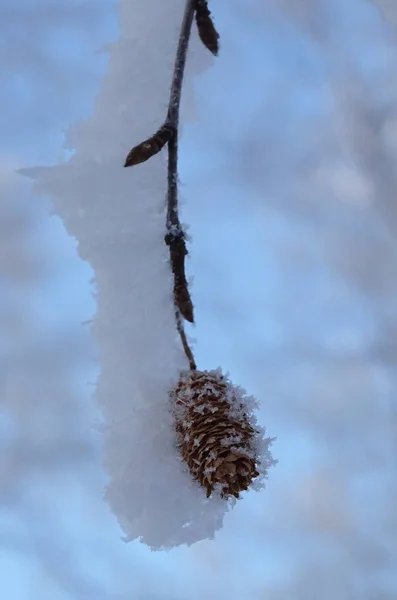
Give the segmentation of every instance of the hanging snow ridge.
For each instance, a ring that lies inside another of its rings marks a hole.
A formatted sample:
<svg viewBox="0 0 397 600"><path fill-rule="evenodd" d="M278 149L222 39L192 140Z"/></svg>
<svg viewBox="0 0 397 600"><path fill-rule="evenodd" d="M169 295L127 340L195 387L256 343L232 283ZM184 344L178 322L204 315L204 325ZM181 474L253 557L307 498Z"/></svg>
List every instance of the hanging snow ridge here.
<svg viewBox="0 0 397 600"><path fill-rule="evenodd" d="M67 134L65 146L76 151L68 162L52 167L29 169L24 172L35 178L40 192L51 197L54 209L62 218L69 233L77 239L80 257L90 263L95 272L95 295L98 308L91 331L98 350L100 376L94 396L103 413L104 449L104 466L109 478L105 497L121 526L126 541L139 538L154 549L168 548L212 537L221 524L229 505L217 498L205 499L205 491L192 482L175 447L175 430L169 407L168 394L180 371L188 367L175 329L171 272L168 262L168 249L164 243L166 182L165 156L159 155L133 169L123 169L124 158L130 148L155 132L164 120L176 46L186 0L121 0L119 4L121 33L119 42L111 48L108 71L96 101L92 117L71 127ZM208 59L206 49L200 49L197 61L194 56L195 33L188 59L188 70L197 72Z"/></svg>

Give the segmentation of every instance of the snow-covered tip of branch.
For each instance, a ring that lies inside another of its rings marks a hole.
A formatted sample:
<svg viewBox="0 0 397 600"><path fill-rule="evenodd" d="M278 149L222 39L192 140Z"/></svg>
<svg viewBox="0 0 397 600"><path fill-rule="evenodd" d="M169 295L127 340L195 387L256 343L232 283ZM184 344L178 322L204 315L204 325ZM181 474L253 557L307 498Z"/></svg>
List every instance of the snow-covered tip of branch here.
<svg viewBox="0 0 397 600"><path fill-rule="evenodd" d="M217 57L219 50L219 40L220 36L215 27L211 16L211 12L209 9L207 0L196 0L195 15L199 36L202 42L209 51Z"/></svg>
<svg viewBox="0 0 397 600"><path fill-rule="evenodd" d="M193 478L205 489L208 498L218 492L222 498L239 497L242 491L246 491L262 470L262 479L266 478L269 467L276 464L268 449L274 439L264 437L264 430L259 427L253 414L256 404L254 399L247 396L242 388L233 385L219 368L214 371L201 371L193 370L183 373L171 395L180 452Z"/></svg>
<svg viewBox="0 0 397 600"><path fill-rule="evenodd" d="M132 148L128 154L125 161L124 167L134 166L145 162L160 152L164 147L173 137L176 133L175 127L170 123L165 123L154 135Z"/></svg>

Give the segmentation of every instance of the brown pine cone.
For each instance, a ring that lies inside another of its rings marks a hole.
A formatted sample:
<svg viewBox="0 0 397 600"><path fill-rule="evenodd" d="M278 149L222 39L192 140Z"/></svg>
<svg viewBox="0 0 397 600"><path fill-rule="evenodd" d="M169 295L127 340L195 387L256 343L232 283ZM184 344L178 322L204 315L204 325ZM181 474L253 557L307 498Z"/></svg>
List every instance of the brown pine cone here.
<svg viewBox="0 0 397 600"><path fill-rule="evenodd" d="M192 475L207 491L207 497L211 496L215 489L219 489L222 497L239 497L241 491L247 490L253 479L259 476L256 465L256 458L254 450L256 431L249 422L243 406L238 399L233 387L219 372L191 371L182 377L172 395L175 408L176 428L178 436L178 444L183 458L187 464Z"/></svg>

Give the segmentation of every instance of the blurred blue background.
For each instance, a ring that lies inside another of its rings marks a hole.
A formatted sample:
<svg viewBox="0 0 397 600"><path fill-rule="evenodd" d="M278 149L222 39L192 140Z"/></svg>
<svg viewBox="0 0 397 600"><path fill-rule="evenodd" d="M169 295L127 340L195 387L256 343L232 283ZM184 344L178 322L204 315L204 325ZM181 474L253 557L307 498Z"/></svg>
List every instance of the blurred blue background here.
<svg viewBox="0 0 397 600"><path fill-rule="evenodd" d="M196 80L195 119L184 128L181 155L183 217L193 238L188 269L193 276L197 326L192 330L198 362L204 369L223 365L236 381L261 400L261 421L277 439L273 452L279 461L264 492L248 494L228 517L217 539L167 553L154 553L137 543L123 545L117 523L102 500L104 478L100 463L100 435L95 431L96 409L90 399L97 372L87 325L95 310L90 281L94 273L78 258L75 244L51 210L50 199L32 195L31 182L16 173L23 166L57 163L66 126L89 115L106 69L106 45L118 39L117 5L112 0L0 1L2 16L1 57L2 85L0 123L0 280L2 292L0 303L0 591L11 600L194 600L201 597L258 600L396 600L397 555L397 463L396 340L397 224L395 171L397 119L396 48L393 25L394 14L387 2L212 0L211 5L222 40L222 51L214 66Z"/></svg>

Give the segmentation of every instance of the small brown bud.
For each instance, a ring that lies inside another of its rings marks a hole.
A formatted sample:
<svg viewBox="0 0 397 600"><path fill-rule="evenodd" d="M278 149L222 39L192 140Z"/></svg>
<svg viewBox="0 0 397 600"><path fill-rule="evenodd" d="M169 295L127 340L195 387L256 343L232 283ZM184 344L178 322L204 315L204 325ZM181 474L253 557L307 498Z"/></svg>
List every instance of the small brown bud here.
<svg viewBox="0 0 397 600"><path fill-rule="evenodd" d="M151 137L134 147L127 155L124 166L127 167L137 165L146 161L161 151L164 146L172 139L175 134L175 128L171 125L166 123Z"/></svg>
<svg viewBox="0 0 397 600"><path fill-rule="evenodd" d="M199 37L208 50L215 55L218 55L219 49L219 39L220 37L215 27L211 16L211 12L209 9L207 0L196 0L195 14Z"/></svg>
<svg viewBox="0 0 397 600"><path fill-rule="evenodd" d="M186 246L185 238L182 231L175 234L167 234L165 240L170 250L170 260L172 271L174 275L174 300L175 304L183 318L190 323L194 323L194 309L188 287L185 270L185 258L188 253Z"/></svg>

